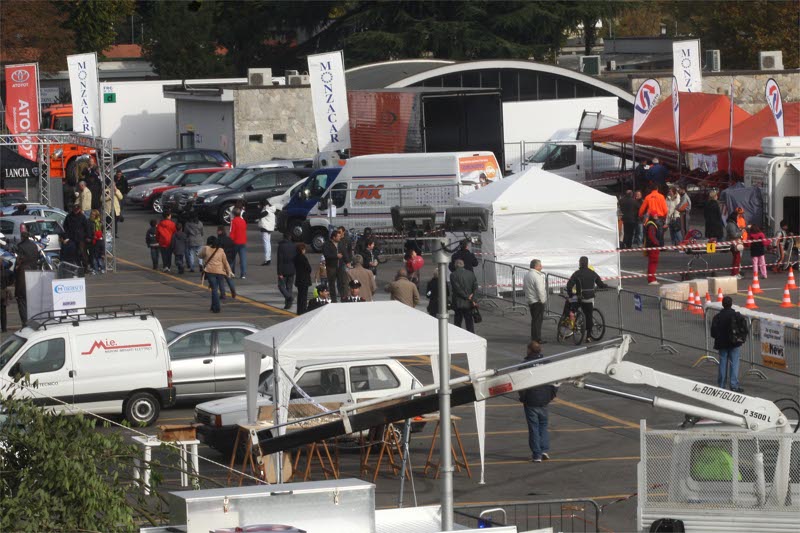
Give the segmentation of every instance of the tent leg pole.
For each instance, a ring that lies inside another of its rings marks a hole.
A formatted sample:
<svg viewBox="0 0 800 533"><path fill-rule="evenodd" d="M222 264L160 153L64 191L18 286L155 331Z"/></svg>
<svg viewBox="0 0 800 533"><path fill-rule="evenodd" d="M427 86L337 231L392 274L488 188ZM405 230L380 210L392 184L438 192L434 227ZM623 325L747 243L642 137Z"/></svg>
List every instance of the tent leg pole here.
<svg viewBox="0 0 800 533"><path fill-rule="evenodd" d="M439 312L438 316L439 336L439 394L440 428L441 504L441 527L443 531L451 531L453 527L453 470L451 450L450 379L450 359L448 345L447 279L447 267L449 263L450 257L445 248L446 244L445 240L440 240L433 259L437 263L438 275Z"/></svg>

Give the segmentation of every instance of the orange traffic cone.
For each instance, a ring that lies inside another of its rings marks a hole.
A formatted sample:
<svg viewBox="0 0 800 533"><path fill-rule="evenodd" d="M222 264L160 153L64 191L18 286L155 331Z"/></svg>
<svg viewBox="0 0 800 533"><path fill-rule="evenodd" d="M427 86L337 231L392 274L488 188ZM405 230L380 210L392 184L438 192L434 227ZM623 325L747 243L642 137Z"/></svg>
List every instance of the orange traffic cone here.
<svg viewBox="0 0 800 533"><path fill-rule="evenodd" d="M686 310L691 312L693 310L694 300L694 292L692 287L690 287L690 290L687 303Z"/></svg>
<svg viewBox="0 0 800 533"><path fill-rule="evenodd" d="M746 303L745 308L748 309L758 309L758 307L755 302L752 287L748 287L748 290Z"/></svg>
<svg viewBox="0 0 800 533"><path fill-rule="evenodd" d="M692 308L692 314L702 315L704 314L703 305L703 304L701 296L700 296L699 293L695 294L695 304Z"/></svg>
<svg viewBox="0 0 800 533"><path fill-rule="evenodd" d="M760 294L765 292L761 289L757 271L754 268L753 275L753 279L751 287L753 291L754 294Z"/></svg>
<svg viewBox="0 0 800 533"><path fill-rule="evenodd" d="M782 302L780 306L780 307L785 308L790 308L794 307L794 306L791 301L790 292L788 284L786 284L784 289L783 298Z"/></svg>
<svg viewBox="0 0 800 533"><path fill-rule="evenodd" d="M710 303L712 301L710 295L708 291L707 290L705 297L705 303Z"/></svg>
<svg viewBox="0 0 800 533"><path fill-rule="evenodd" d="M724 295L721 287L718 288L717 301L718 303L722 303L722 301L724 297Z"/></svg>
<svg viewBox="0 0 800 533"><path fill-rule="evenodd" d="M787 285L790 290L795 290L799 288L795 281L793 271L790 267L788 274L788 276Z"/></svg>

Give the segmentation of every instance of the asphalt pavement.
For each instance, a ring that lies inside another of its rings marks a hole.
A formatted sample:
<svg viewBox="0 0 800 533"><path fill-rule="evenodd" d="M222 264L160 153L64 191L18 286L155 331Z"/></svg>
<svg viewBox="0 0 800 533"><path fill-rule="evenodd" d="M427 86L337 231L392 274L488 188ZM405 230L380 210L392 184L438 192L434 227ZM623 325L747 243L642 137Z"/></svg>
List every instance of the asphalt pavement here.
<svg viewBox="0 0 800 533"><path fill-rule="evenodd" d="M649 428L674 429L684 420L680 414L654 410L650 406L563 385L550 409L551 460L538 464L531 463L523 409L514 394L487 402L485 484L479 484L479 464L475 422L471 406L455 407L453 412L462 418L458 425L471 467L471 478L463 471L454 473L455 504L490 504L509 501L568 498L591 498L603 507L600 531L633 531L636 523L636 469L639 458L639 421L645 419ZM152 308L165 326L200 320L243 320L266 328L295 315L282 309L284 302L277 288L275 266L262 266L261 236L253 224L249 225L248 279L236 281L239 298L225 301L221 315L211 315L209 291L200 285L199 274L152 271L144 237L151 214L128 208L116 247L118 272L88 277L88 305L135 303ZM508 313L507 305L483 307L484 320L476 329L488 342L488 367L502 367L522 360L529 333L528 314ZM711 361L692 367L704 351L680 346L697 344L691 332L673 329L678 354L658 352L659 342L638 336L626 359L712 385L716 380L716 367ZM410 446L413 481L405 484L404 505L433 504L439 501L439 482L423 471L434 428L429 424L422 432L413 435ZM798 378L766 370L767 381L745 374L741 383L748 394L767 398L798 397ZM755 298L760 310L800 318L800 307L785 310L779 307L786 276L782 274L760 281L765 292ZM376 481L376 504L381 508L397 506L400 480L383 468ZM162 412L157 425L193 422L193 404L184 402ZM226 483L226 470L220 465L201 461L202 487L209 488ZM359 453L342 449L340 455L342 477L359 477ZM625 273L644 273L647 260L639 253L627 253L621 258ZM556 344L554 322L545 320L545 354L557 354L573 347ZM687 258L681 253L663 253L659 271L685 270ZM432 382L429 363L423 357L406 362L424 384ZM401 263L392 260L379 268L379 288L387 283ZM640 278L624 281L624 286L645 295L658 292ZM229 459L202 445L200 455L218 463L227 463ZM728 253L708 257L712 267L729 265ZM166 473L164 487L179 487L178 475ZM16 309L8 308L11 331L19 327ZM453 376L462 373L467 361L453 360ZM421 279L429 279L434 266L426 265ZM736 304L744 304L744 294L734 295ZM611 383L605 377L591 380L599 384ZM215 226L206 226L206 234L213 234ZM315 265L319 257L312 253L311 263ZM658 391L659 395L673 397L668 391ZM155 425L144 432L155 434ZM791 295L797 305L798 291ZM643 392L626 386L619 389ZM418 308L424 312L425 298ZM359 335L356 323L352 335ZM663 276L665 281L678 276Z"/></svg>

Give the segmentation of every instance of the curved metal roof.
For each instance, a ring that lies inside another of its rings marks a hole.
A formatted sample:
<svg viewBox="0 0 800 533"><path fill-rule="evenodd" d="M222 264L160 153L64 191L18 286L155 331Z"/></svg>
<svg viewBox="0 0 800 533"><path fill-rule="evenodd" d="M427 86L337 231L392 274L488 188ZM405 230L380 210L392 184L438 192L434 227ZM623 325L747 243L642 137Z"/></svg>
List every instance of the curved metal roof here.
<svg viewBox="0 0 800 533"><path fill-rule="evenodd" d="M368 64L346 70L346 78L347 88L351 90L380 89L386 88L395 83L414 75L446 65L454 64L454 61L440 60L412 59L410 60L399 60Z"/></svg>

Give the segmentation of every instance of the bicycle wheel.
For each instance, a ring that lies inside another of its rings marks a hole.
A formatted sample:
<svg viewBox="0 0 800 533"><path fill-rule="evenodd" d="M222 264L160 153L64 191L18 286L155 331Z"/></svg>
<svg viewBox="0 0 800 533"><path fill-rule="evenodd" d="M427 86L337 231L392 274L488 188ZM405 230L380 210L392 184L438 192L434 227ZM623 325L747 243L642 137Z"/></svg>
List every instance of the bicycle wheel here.
<svg viewBox="0 0 800 533"><path fill-rule="evenodd" d="M586 321L585 316L582 311L576 311L575 320L574 333L572 338L574 345L579 345L583 342L586 335Z"/></svg>
<svg viewBox="0 0 800 533"><path fill-rule="evenodd" d="M601 341L606 331L606 327L604 317L601 311L595 307L592 314L593 321L591 333L591 338L596 341Z"/></svg>
<svg viewBox="0 0 800 533"><path fill-rule="evenodd" d="M557 342L562 343L569 338L574 334L573 327L568 316L562 316L559 321L557 325Z"/></svg>

